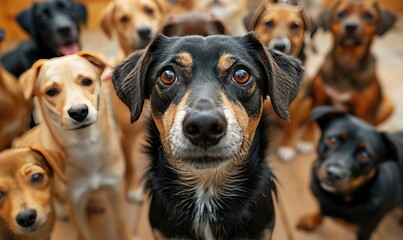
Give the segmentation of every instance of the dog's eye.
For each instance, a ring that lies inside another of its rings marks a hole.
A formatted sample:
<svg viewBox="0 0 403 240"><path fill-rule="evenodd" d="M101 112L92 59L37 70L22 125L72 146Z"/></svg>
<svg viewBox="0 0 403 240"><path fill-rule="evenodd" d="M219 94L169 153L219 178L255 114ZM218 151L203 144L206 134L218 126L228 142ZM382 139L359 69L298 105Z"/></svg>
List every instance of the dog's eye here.
<svg viewBox="0 0 403 240"><path fill-rule="evenodd" d="M365 12L363 16L366 21L371 21L374 17L371 13L367 12Z"/></svg>
<svg viewBox="0 0 403 240"><path fill-rule="evenodd" d="M338 145L340 142L340 137L335 135L333 136L331 136L326 139L326 145L330 147L334 147L338 146Z"/></svg>
<svg viewBox="0 0 403 240"><path fill-rule="evenodd" d="M0 191L0 200L2 200L6 195L7 194L3 191Z"/></svg>
<svg viewBox="0 0 403 240"><path fill-rule="evenodd" d="M154 14L154 9L147 6L145 6L144 9L145 13L151 16Z"/></svg>
<svg viewBox="0 0 403 240"><path fill-rule="evenodd" d="M44 12L40 14L39 17L42 22L46 21L48 19L49 15L47 12Z"/></svg>
<svg viewBox="0 0 403 240"><path fill-rule="evenodd" d="M127 15L122 15L124 16L120 17L119 21L124 24L124 23L128 23L130 19Z"/></svg>
<svg viewBox="0 0 403 240"><path fill-rule="evenodd" d="M167 70L163 72L160 77L162 83L166 85L170 85L174 83L176 79L176 77L175 73L171 70Z"/></svg>
<svg viewBox="0 0 403 240"><path fill-rule="evenodd" d="M60 92L60 90L56 88L52 88L50 89L46 92L46 96L47 95L51 97L58 95Z"/></svg>
<svg viewBox="0 0 403 240"><path fill-rule="evenodd" d="M250 74L245 70L241 69L238 69L233 75L233 77L232 77L234 81L240 84L244 84L248 82L250 78Z"/></svg>
<svg viewBox="0 0 403 240"><path fill-rule="evenodd" d="M337 14L337 18L340 20L347 16L347 15L346 11L342 11Z"/></svg>
<svg viewBox="0 0 403 240"><path fill-rule="evenodd" d="M294 24L291 24L290 28L293 30L297 30L299 27L300 26L296 23L292 23Z"/></svg>
<svg viewBox="0 0 403 240"><path fill-rule="evenodd" d="M265 26L268 28L272 28L274 25L274 24L273 20L268 20L270 21L265 22Z"/></svg>
<svg viewBox="0 0 403 240"><path fill-rule="evenodd" d="M360 150L362 151L359 151L357 155L359 160L365 162L369 161L370 160L370 156L369 152L365 150Z"/></svg>
<svg viewBox="0 0 403 240"><path fill-rule="evenodd" d="M93 82L92 80L88 78L85 78L81 80L81 84L84 86L91 86Z"/></svg>
<svg viewBox="0 0 403 240"><path fill-rule="evenodd" d="M34 173L31 177L31 181L33 185L39 186L43 184L45 179L45 175L41 173Z"/></svg>

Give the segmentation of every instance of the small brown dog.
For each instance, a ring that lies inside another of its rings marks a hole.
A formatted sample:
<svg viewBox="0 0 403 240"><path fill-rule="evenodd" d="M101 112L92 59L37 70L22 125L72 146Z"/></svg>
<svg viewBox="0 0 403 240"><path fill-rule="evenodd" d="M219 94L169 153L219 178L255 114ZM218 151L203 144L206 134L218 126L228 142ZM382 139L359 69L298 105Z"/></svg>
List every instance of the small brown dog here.
<svg viewBox="0 0 403 240"><path fill-rule="evenodd" d="M53 227L54 219L54 212L52 204L52 198L54 181L53 172L57 173L61 179L64 179L65 158L61 153L53 151L49 151L42 148L18 148L6 150L0 153L0 240L40 240L49 239Z"/></svg>
<svg viewBox="0 0 403 240"><path fill-rule="evenodd" d="M274 4L272 0L268 0L261 3L252 18L250 24L250 30L254 30L262 44L298 58L303 62L305 59L304 49L305 33L309 33L312 38L316 30L316 25L303 8L295 5L280 3ZM286 161L293 159L296 154L294 147L294 143L298 151L303 153L312 149L311 138L311 134L306 131L302 134L302 139L297 141L299 128L304 127L305 124L313 107L313 99L308 95L307 83L307 79L303 79L302 86L297 97L290 106L290 111L291 121L287 122L277 118L276 119L283 132L283 136L277 150L277 155L281 160ZM269 100L265 105L272 113L274 112Z"/></svg>
<svg viewBox="0 0 403 240"><path fill-rule="evenodd" d="M337 2L332 8L325 11L320 18L320 25L326 30L330 30L334 39L334 44L333 48L326 58L324 63L319 72L313 80L312 85L312 90L316 106L331 104L356 116L371 124L376 125L387 119L393 112L394 106L390 99L383 94L380 83L376 74L376 61L370 50L373 40L376 35L381 36L391 28L396 20L396 16L388 10L382 9L376 2L346 0Z"/></svg>
<svg viewBox="0 0 403 240"><path fill-rule="evenodd" d="M18 136L27 131L29 126L30 108L29 102L24 99L23 92L14 76L9 73L0 65L0 151L10 146L13 138ZM2 41L4 37L4 31L0 30L0 41Z"/></svg>
<svg viewBox="0 0 403 240"><path fill-rule="evenodd" d="M162 28L161 33L167 36L175 36L198 35L204 36L222 34L227 34L226 28L222 21L213 14L199 13L186 13L181 15L170 16L167 20L165 24Z"/></svg>

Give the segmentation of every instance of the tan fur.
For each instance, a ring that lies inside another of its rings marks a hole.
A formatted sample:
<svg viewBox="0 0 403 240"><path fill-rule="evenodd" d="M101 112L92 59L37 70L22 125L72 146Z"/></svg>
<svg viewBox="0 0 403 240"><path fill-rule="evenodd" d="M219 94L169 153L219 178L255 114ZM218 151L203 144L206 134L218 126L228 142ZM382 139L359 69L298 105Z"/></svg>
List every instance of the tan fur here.
<svg viewBox="0 0 403 240"><path fill-rule="evenodd" d="M107 99L108 94L102 86L100 76L105 66L101 58L90 53L81 52L77 54L43 61L34 65L21 80L21 84L25 85L25 95L29 97L36 96L38 100L37 108L43 118L43 122L23 136L16 142L16 146L38 146L53 150L59 150L66 154L68 161L66 172L67 185L66 192L60 192L63 188L58 188L59 196L65 196L70 210L70 216L75 224L82 239L91 239L86 213L86 209L89 197L93 191L106 188L119 228L119 233L123 239L130 239L131 235L125 220L121 197L118 189L122 181L125 167L123 153L120 147L117 128L114 124ZM66 113L70 105L85 103L89 109L88 117L95 117L95 121L87 127L80 129L76 129ZM52 98L46 94L49 88L55 86L60 89L60 93ZM89 78L93 81L92 86L82 86L79 81L84 77Z"/></svg>
<svg viewBox="0 0 403 240"><path fill-rule="evenodd" d="M178 57L179 57L180 64L185 68L191 69L190 68L192 67L193 63L193 59L191 55L192 54L190 54L186 52L182 52L184 53L180 53Z"/></svg>
<svg viewBox="0 0 403 240"><path fill-rule="evenodd" d="M53 227L54 219L54 211L52 205L53 181L54 183L53 171L57 172L63 179L64 173L65 159L63 155L57 152L50 151L40 148L36 149L28 148L21 148L19 149L10 149L0 153L0 191L4 191L6 195L2 200L0 197L0 240L15 240L19 239L40 240L49 238ZM28 209L33 209L37 212L37 217L34 225L36 229L31 232L24 232L16 221L16 216L20 213ZM32 174L39 173L44 175L44 181L36 186L31 183Z"/></svg>
<svg viewBox="0 0 403 240"><path fill-rule="evenodd" d="M234 57L229 54L224 54L219 58L218 63L218 70L221 72L226 72L232 65L235 61L236 61Z"/></svg>

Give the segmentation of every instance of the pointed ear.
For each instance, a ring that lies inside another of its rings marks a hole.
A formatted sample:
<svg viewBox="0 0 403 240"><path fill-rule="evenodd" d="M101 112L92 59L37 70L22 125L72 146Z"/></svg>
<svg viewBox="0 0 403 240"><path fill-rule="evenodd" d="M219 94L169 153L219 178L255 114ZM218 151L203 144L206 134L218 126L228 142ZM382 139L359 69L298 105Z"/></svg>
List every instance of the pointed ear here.
<svg viewBox="0 0 403 240"><path fill-rule="evenodd" d="M381 135L382 136L384 141L382 141L386 144L387 150L387 155L385 160L390 160L395 161L401 166L403 166L403 133L392 134L390 133L382 132Z"/></svg>
<svg viewBox="0 0 403 240"><path fill-rule="evenodd" d="M263 55L266 59L263 61L266 61L266 70L269 81L268 84L268 95L269 95L274 109L278 116L285 120L290 120L289 111L289 107L292 102L298 94L299 88L304 74L304 70L300 61L293 57L272 49L267 49L265 53L266 57Z"/></svg>
<svg viewBox="0 0 403 240"><path fill-rule="evenodd" d="M327 123L328 122L333 119L339 117L348 115L346 113L332 106L323 106L321 107L316 107L312 112L310 118L311 121L316 121L321 129L323 131Z"/></svg>
<svg viewBox="0 0 403 240"><path fill-rule="evenodd" d="M18 82L19 85L23 91L24 98L29 101L35 94L35 90L36 80L42 66L46 61L47 60L41 59L40 59L28 70L21 75Z"/></svg>
<svg viewBox="0 0 403 240"><path fill-rule="evenodd" d="M99 75L101 75L105 68L105 67L109 66L108 62L102 57L100 55L90 52L82 51L78 53L77 54L77 55L84 58L89 61L89 62L100 70Z"/></svg>
<svg viewBox="0 0 403 240"><path fill-rule="evenodd" d="M113 17L113 14L115 10L116 3L114 2L110 2L107 6L100 14L99 20L100 18L100 24L101 28L103 31L108 37L108 38L112 38Z"/></svg>
<svg viewBox="0 0 403 240"><path fill-rule="evenodd" d="M260 5L258 7L255 12L250 19L249 24L250 25L246 28L250 31L254 31L262 15L266 10L266 1L262 1Z"/></svg>
<svg viewBox="0 0 403 240"><path fill-rule="evenodd" d="M37 37L37 33L36 28L34 22L34 13L37 6L37 5L35 2L30 8L26 9L19 13L16 17L16 19L20 26L34 39Z"/></svg>
<svg viewBox="0 0 403 240"><path fill-rule="evenodd" d="M316 32L317 28L317 27L312 18L307 14L305 10L301 8L300 13L305 25L305 30L310 33L310 37L312 38Z"/></svg>
<svg viewBox="0 0 403 240"><path fill-rule="evenodd" d="M54 151L45 149L41 147L33 146L32 145L31 149L39 154L43 157L43 159L62 180L66 183L67 181L65 175L66 162L67 162L65 154L62 153L58 151Z"/></svg>
<svg viewBox="0 0 403 240"><path fill-rule="evenodd" d="M380 18L377 28L377 35L381 36L385 33L391 28L392 28L397 19L397 15L392 12L386 9L381 9L381 7L376 3L374 3L375 8L376 8Z"/></svg>

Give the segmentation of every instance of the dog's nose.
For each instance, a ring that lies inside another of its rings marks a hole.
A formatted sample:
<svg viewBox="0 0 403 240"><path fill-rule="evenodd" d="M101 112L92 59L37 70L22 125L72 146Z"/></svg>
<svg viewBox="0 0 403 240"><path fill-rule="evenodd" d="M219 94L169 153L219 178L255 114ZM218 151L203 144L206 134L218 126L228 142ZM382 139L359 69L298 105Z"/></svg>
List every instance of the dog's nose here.
<svg viewBox="0 0 403 240"><path fill-rule="evenodd" d="M357 30L358 26L357 23L347 23L345 27L346 31L349 33L353 33Z"/></svg>
<svg viewBox="0 0 403 240"><path fill-rule="evenodd" d="M335 183L341 180L344 176L344 172L342 168L338 166L334 165L331 165L327 167L326 172L326 178L329 182L334 183Z"/></svg>
<svg viewBox="0 0 403 240"><path fill-rule="evenodd" d="M88 113L88 109L87 105L84 104L82 105L71 107L68 111L68 113L70 117L78 122L82 122L87 117Z"/></svg>
<svg viewBox="0 0 403 240"><path fill-rule="evenodd" d="M286 44L283 42L278 42L273 46L274 48L275 49L279 51L284 52L286 48Z"/></svg>
<svg viewBox="0 0 403 240"><path fill-rule="evenodd" d="M151 29L147 27L142 27L144 28L139 28L137 31L139 36L144 40L147 40L151 38Z"/></svg>
<svg viewBox="0 0 403 240"><path fill-rule="evenodd" d="M22 227L27 228L33 226L36 220L37 214L36 210L32 209L29 209L25 211L18 214L16 218L17 223Z"/></svg>
<svg viewBox="0 0 403 240"><path fill-rule="evenodd" d="M225 118L222 113L217 110L211 100L206 98L203 98L196 101L193 108L185 117L183 121L183 131L185 136L195 145L205 148L215 145L219 142L221 138L225 135L227 126L227 122Z"/></svg>
<svg viewBox="0 0 403 240"><path fill-rule="evenodd" d="M65 35L69 34L71 30L71 27L69 26L63 26L58 28L57 29L57 30L60 34Z"/></svg>

